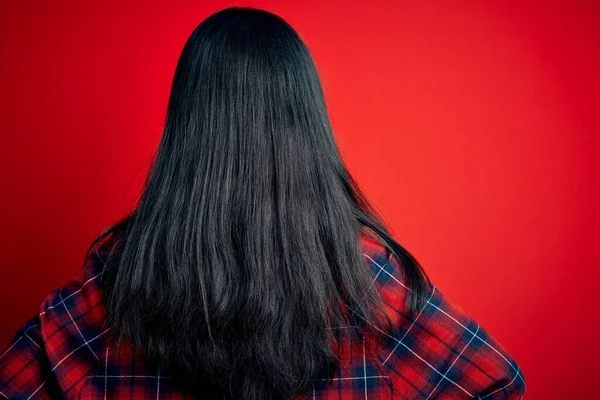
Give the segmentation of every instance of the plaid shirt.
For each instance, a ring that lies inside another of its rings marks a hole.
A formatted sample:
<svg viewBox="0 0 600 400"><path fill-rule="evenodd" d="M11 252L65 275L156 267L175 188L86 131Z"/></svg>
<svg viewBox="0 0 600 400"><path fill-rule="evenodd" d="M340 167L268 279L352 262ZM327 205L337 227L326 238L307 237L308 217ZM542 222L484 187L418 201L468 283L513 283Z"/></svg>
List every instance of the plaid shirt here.
<svg viewBox="0 0 600 400"><path fill-rule="evenodd" d="M385 340L377 342L366 334L361 334L362 341L343 348L340 355L341 367L336 378L329 382L323 379L314 383L312 394L298 399L473 399L521 399L525 391L525 382L519 367L510 355L476 322L434 288L424 308L417 313L407 314L402 311L407 289L400 277L400 268L394 257L388 258L380 245L368 238L362 241L366 262L371 270L380 293L393 307L392 312L397 330ZM105 267L101 253L97 250L76 275L62 287L52 291L41 305L40 313L26 322L6 347L0 351L0 399L99 399L116 398L139 399L184 399L186 395L183 390L171 384L169 378L145 363L140 353L133 353L127 345L114 346L110 328L106 326L104 299L99 283ZM361 332L360 325L334 328L335 329L357 329Z"/></svg>

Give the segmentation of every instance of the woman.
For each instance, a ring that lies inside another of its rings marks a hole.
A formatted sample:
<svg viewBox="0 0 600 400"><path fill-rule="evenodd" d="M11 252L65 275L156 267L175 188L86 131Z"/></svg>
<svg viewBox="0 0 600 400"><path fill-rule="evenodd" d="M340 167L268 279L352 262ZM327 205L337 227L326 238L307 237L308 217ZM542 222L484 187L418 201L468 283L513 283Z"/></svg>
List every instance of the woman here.
<svg viewBox="0 0 600 400"><path fill-rule="evenodd" d="M451 303L430 283L417 261L391 235L344 166L333 137L317 72L304 42L284 20L266 11L246 8L231 8L215 13L199 25L185 45L175 73L162 140L136 209L104 232L89 247L83 268L64 286L52 292L41 305L39 314L27 322L0 354L0 395L10 399L49 398L152 398L247 399L335 398L386 399L477 398L481 399L522 398L525 388L523 377L513 358L472 319Z"/></svg>

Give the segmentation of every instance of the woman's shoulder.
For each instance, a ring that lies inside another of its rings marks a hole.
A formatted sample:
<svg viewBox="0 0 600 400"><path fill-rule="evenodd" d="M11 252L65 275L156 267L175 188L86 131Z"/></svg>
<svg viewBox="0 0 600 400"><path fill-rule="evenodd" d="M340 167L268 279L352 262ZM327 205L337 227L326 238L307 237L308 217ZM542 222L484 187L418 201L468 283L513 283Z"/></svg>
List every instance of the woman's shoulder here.
<svg viewBox="0 0 600 400"><path fill-rule="evenodd" d="M107 346L110 328L106 326L106 317L104 297L100 283L106 268L102 254L103 247L97 246L87 255L81 267L60 287L50 291L41 303L37 314L31 317L15 334L3 351L0 360L0 391L9 398L17 398L24 393L37 393L38 397L44 398L45 390L56 390L62 393L75 392L85 383L87 373L99 363Z"/></svg>
<svg viewBox="0 0 600 400"><path fill-rule="evenodd" d="M94 246L88 253L84 261L78 270L60 287L51 291L41 304L39 318L44 322L66 333L85 338L84 330L90 333L100 333L95 331L101 330L105 324L105 300L101 282L107 267L105 263L104 245ZM93 352L93 347L90 340L85 340L85 346ZM58 334L57 330L54 335Z"/></svg>
<svg viewBox="0 0 600 400"><path fill-rule="evenodd" d="M395 329L391 334L383 335L388 338L374 347L380 367L393 383L394 389L405 398L431 398L442 392L449 398L476 397L490 399L520 399L525 391L525 381L520 367L510 353L475 319L433 284L428 291L423 307L414 311L408 311L405 302L410 289L402 278L402 267L397 258L377 242L365 237L362 241L364 254L370 265L374 278L374 283L386 305Z"/></svg>

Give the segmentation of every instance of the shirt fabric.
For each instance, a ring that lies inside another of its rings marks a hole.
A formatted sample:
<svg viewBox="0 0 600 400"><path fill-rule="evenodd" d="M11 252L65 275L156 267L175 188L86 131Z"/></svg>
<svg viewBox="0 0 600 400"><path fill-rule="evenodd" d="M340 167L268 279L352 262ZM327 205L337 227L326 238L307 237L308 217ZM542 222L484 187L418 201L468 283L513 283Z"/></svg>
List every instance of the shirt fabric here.
<svg viewBox="0 0 600 400"><path fill-rule="evenodd" d="M361 241L365 262L373 275L373 281L382 297L394 306L389 310L396 329L382 341L376 341L363 331L360 324L333 329L357 329L361 339L358 343L347 343L339 355L341 366L333 381L318 380L314 383L312 394L294 399L363 399L367 400L400 399L522 399L525 392L525 380L519 367L511 355L472 318L450 301L434 285L424 307L417 313L403 312L408 288L402 280L400 266L395 257L389 257L382 245L365 236ZM111 327L105 325L106 310L100 281L106 268L104 248L99 246L81 269L63 286L51 292L42 303L38 315L28 320L0 352L0 399L190 399L194 398L171 383L169 377L144 362L143 356L126 345L116 346L111 335Z"/></svg>

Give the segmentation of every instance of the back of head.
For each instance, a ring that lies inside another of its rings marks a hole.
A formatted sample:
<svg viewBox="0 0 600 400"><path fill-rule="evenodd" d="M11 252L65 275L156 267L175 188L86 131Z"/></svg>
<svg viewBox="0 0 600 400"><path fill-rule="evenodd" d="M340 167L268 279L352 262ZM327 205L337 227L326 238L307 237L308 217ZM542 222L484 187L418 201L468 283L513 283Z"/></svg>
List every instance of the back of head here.
<svg viewBox="0 0 600 400"><path fill-rule="evenodd" d="M119 232L121 244L111 257L106 277L107 309L115 332L191 387L202 388L202 395L241 399L281 399L310 389L313 380L333 373L338 361L330 345L342 331L327 328L348 324L344 304L368 318L380 304L377 292L367 290L373 281L359 248L359 236L369 231L401 260L406 278L417 294L408 305L415 306L427 280L415 259L392 238L345 168L333 137L318 76L308 49L295 31L282 18L265 11L247 8L229 8L213 14L198 26L185 44L174 77L163 136L136 210L105 233Z"/></svg>

